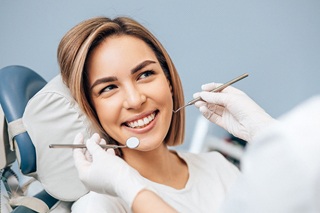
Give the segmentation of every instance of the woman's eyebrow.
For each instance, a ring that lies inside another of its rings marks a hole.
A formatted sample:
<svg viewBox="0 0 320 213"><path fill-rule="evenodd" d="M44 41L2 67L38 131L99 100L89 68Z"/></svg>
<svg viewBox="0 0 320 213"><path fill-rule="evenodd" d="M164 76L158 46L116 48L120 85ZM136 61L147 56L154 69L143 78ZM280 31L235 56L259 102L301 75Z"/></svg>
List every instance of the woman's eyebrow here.
<svg viewBox="0 0 320 213"><path fill-rule="evenodd" d="M96 85L98 85L102 83L112 82L117 80L117 78L113 76L109 77L107 77L98 79L94 82L90 88L91 91Z"/></svg>
<svg viewBox="0 0 320 213"><path fill-rule="evenodd" d="M131 70L131 74L133 74L142 69L148 65L154 63L156 63L156 61L150 60L146 60L142 62L136 66Z"/></svg>

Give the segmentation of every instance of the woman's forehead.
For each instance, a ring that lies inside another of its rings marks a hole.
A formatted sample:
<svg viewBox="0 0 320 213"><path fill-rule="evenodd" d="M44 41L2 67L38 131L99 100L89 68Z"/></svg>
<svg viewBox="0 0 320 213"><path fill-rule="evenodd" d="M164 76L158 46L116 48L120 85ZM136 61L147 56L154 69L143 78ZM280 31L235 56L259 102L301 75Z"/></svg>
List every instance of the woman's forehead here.
<svg viewBox="0 0 320 213"><path fill-rule="evenodd" d="M123 36L119 37L111 37L107 39L98 46L90 55L87 61L87 66L88 70L94 71L97 69L105 69L117 71L122 70L127 70L131 69L136 66L140 63L146 60L156 61L154 62L158 63L157 58L152 50L145 42L140 39L130 36Z"/></svg>

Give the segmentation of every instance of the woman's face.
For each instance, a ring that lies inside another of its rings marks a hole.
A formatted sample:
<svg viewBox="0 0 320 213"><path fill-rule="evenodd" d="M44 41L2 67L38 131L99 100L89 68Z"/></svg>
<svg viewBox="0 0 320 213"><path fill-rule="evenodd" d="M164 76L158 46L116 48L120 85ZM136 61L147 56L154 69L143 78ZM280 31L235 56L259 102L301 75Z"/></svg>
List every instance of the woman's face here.
<svg viewBox="0 0 320 213"><path fill-rule="evenodd" d="M89 80L91 98L101 124L105 131L113 138L123 145L129 137L136 136L140 141L139 150L149 151L156 148L161 145L168 131L171 122L173 106L171 87L154 53L148 45L143 41L131 36L116 36L107 38L89 55L87 67Z"/></svg>

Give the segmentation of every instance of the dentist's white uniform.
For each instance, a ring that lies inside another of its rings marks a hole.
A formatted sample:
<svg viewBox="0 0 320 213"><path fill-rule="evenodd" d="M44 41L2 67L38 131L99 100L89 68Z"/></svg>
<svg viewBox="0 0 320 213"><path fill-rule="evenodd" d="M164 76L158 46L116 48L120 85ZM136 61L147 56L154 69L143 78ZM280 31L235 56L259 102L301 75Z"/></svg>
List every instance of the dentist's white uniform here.
<svg viewBox="0 0 320 213"><path fill-rule="evenodd" d="M258 134L248 148L242 162L242 174L231 190L225 202L221 212L227 213L234 212L257 213L266 212L283 213L281 212L295 213L308 212L306 213L320 212L320 95L307 101L280 118L278 123Z"/></svg>

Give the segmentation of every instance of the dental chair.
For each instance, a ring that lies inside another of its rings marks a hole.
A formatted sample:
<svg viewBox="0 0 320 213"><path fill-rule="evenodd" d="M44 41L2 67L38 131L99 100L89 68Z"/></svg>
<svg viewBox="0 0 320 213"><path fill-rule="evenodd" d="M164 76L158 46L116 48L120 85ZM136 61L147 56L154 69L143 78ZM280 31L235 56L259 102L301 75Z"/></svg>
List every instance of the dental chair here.
<svg viewBox="0 0 320 213"><path fill-rule="evenodd" d="M53 149L49 148L49 144L57 144L72 143L76 134L80 132L87 138L95 132L90 122L80 109L67 88L63 83L60 75L58 75L47 83L42 77L32 70L26 67L20 66L10 66L0 69L0 128L1 133L0 142L0 161L1 177L8 193L9 203L15 213L20 212L28 213L33 212L70 212L70 207L72 202L89 192L78 178L77 172L73 162L72 149ZM18 178L11 166L17 161L19 169L24 176L30 177L40 183L42 190L31 197L24 194L21 189L19 181L13 181ZM65 207L59 209L59 205Z"/></svg>

